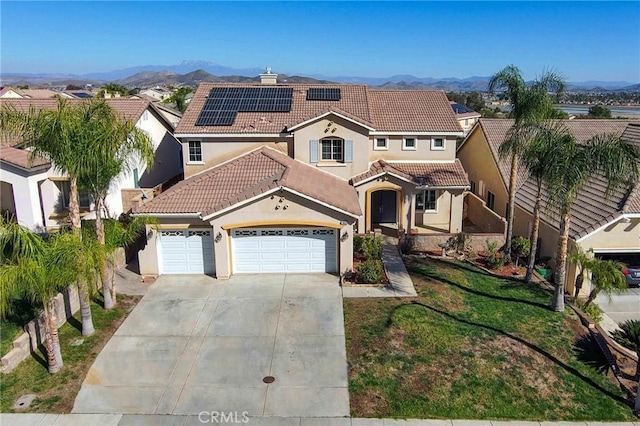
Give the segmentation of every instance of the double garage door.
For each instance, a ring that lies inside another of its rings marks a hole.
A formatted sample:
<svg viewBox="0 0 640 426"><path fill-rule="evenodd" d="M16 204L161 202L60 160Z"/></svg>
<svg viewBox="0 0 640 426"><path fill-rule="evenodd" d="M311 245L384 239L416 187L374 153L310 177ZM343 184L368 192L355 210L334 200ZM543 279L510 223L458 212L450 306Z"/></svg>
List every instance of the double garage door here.
<svg viewBox="0 0 640 426"><path fill-rule="evenodd" d="M232 231L233 273L295 273L318 272L337 272L337 263L336 230L328 228L241 228Z"/></svg>
<svg viewBox="0 0 640 426"><path fill-rule="evenodd" d="M325 228L290 228L242 228L233 230L231 234L231 259L234 273L294 273L317 272L337 272L337 234L335 229ZM214 244L211 230L186 229L188 230L161 230L160 235L160 274L215 274L215 265L213 248Z"/></svg>

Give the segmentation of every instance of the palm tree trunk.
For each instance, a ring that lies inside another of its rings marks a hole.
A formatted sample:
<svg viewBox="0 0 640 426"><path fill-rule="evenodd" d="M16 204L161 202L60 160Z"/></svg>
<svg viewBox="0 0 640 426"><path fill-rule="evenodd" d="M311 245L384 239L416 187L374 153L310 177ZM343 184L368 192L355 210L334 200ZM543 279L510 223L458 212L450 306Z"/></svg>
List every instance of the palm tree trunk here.
<svg viewBox="0 0 640 426"><path fill-rule="evenodd" d="M576 301L577 301L584 282L584 267L580 266L580 271L576 278L575 287L575 297Z"/></svg>
<svg viewBox="0 0 640 426"><path fill-rule="evenodd" d="M45 336L47 343L46 347L48 370L51 374L57 373L63 365L59 342L57 324L57 320L55 312L55 303L53 297L44 305L45 321Z"/></svg>
<svg viewBox="0 0 640 426"><path fill-rule="evenodd" d="M114 305L115 305L113 300L110 286L111 282L109 278L109 266L104 258L101 262L101 271L102 291L104 302L104 308L108 310L113 309ZM105 234L104 223L102 219L102 213L103 199L99 194L96 198L96 232L98 243L104 246L105 244Z"/></svg>
<svg viewBox="0 0 640 426"><path fill-rule="evenodd" d="M115 276L116 274L116 266L115 256L116 256L115 252L112 252L111 254L110 269L109 274L110 272L110 282L111 296L114 306L117 304L117 296Z"/></svg>
<svg viewBox="0 0 640 426"><path fill-rule="evenodd" d="M506 243L504 251L509 261L511 260L511 242L513 235L513 228L515 205L516 181L518 166L518 157L515 153L512 157L509 186L508 201L507 227L506 234Z"/></svg>
<svg viewBox="0 0 640 426"><path fill-rule="evenodd" d="M528 283L532 281L538 242L540 215L541 193L541 186L538 187L534 209L533 222L532 229L530 237L530 251L525 279Z"/></svg>
<svg viewBox="0 0 640 426"><path fill-rule="evenodd" d="M586 310L589 305L594 301L600 291L599 289L594 288L590 293L584 305L584 309Z"/></svg>
<svg viewBox="0 0 640 426"><path fill-rule="evenodd" d="M80 219L79 199L77 183L77 178L72 176L70 179L70 191L69 210L69 214L71 222L72 230L77 233L80 233L81 226Z"/></svg>
<svg viewBox="0 0 640 426"><path fill-rule="evenodd" d="M634 406L634 413L636 416L640 415L640 380L639 378L638 384L637 393ZM640 364L640 359L639 362Z"/></svg>
<svg viewBox="0 0 640 426"><path fill-rule="evenodd" d="M90 302L90 298L86 282L82 281L79 287L80 308L81 312L82 332L82 336L92 336L95 332L94 326L92 320L92 316Z"/></svg>
<svg viewBox="0 0 640 426"><path fill-rule="evenodd" d="M553 299L551 307L555 312L563 312L565 307L564 299L564 295L566 275L566 267L568 244L568 239L570 224L570 216L571 212L570 208L565 208L561 215L560 232L560 237L558 241L555 270L554 275L555 287Z"/></svg>

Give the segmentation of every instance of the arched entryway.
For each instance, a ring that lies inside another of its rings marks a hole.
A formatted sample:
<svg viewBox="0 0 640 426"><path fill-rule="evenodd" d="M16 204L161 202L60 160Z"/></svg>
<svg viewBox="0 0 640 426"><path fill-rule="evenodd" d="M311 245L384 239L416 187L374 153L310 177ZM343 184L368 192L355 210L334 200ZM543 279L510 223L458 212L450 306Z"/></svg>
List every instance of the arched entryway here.
<svg viewBox="0 0 640 426"><path fill-rule="evenodd" d="M382 190L378 190L371 193L370 223L372 227L378 224L398 224L398 194L397 190L385 189Z"/></svg>

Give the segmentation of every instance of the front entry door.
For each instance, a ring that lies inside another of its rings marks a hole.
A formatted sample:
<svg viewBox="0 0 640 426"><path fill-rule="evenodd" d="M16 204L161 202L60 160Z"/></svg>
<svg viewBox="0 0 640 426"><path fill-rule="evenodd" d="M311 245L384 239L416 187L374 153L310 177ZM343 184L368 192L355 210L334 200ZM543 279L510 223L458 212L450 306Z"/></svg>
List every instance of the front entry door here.
<svg viewBox="0 0 640 426"><path fill-rule="evenodd" d="M373 192L371 195L371 223L397 223L397 199L395 191L387 190Z"/></svg>

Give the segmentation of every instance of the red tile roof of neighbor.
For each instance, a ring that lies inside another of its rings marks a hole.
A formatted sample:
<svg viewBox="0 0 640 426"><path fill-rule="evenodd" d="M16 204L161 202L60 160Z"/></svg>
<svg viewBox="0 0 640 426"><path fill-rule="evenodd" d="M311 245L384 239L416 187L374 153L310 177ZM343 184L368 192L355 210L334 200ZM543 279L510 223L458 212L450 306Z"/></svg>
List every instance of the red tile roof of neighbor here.
<svg viewBox="0 0 640 426"><path fill-rule="evenodd" d="M2 161L24 169L32 169L37 167L51 164L50 161L42 157L35 157L31 163L29 159L30 152L25 150L7 146L0 146L0 160Z"/></svg>
<svg viewBox="0 0 640 426"><path fill-rule="evenodd" d="M422 162L408 163L390 163L383 160L379 160L372 164L369 170L356 176L351 179L351 184L356 185L360 182L388 173L394 174L414 183L419 186L436 187L468 187L469 183L467 175L458 159L454 162L448 163L426 163Z"/></svg>
<svg viewBox="0 0 640 426"><path fill-rule="evenodd" d="M361 211L355 189L343 179L291 158L280 152L270 148L262 147L180 182L155 198L137 208L135 213L200 213L204 218L225 208L280 187L287 188L354 215L360 215Z"/></svg>
<svg viewBox="0 0 640 426"><path fill-rule="evenodd" d="M622 188L614 188L609 196L605 196L607 182L601 175L590 178L585 188L579 194L572 208L570 231L570 237L576 239L583 237L603 226L625 213L640 213L640 183L636 184L634 189ZM522 186L516 194L516 203L527 211L532 212L535 201L536 185L530 178ZM573 125L571 130L577 130L579 140L586 140L598 133L603 133L597 129L610 129L605 122L599 126L594 123L586 123L589 130L579 128L581 120L577 119L570 121ZM623 139L640 146L640 123L630 123L622 134ZM558 215L552 212L543 210L542 218L557 229L559 228L559 220ZM604 120L617 122L622 120Z"/></svg>
<svg viewBox="0 0 640 426"><path fill-rule="evenodd" d="M306 90L318 86L306 84L278 84L277 87L293 87L292 107L290 112L238 112L233 124L228 126L196 126L195 124L212 88L217 87L266 87L260 83L250 84L224 83L201 83L194 95L176 131L179 134L246 134L259 133L278 134L296 125L319 116L331 110L380 131L408 131L462 132L448 101L443 91L415 90L372 90L363 85L322 84L322 88L340 88L342 97L337 101L306 101Z"/></svg>

